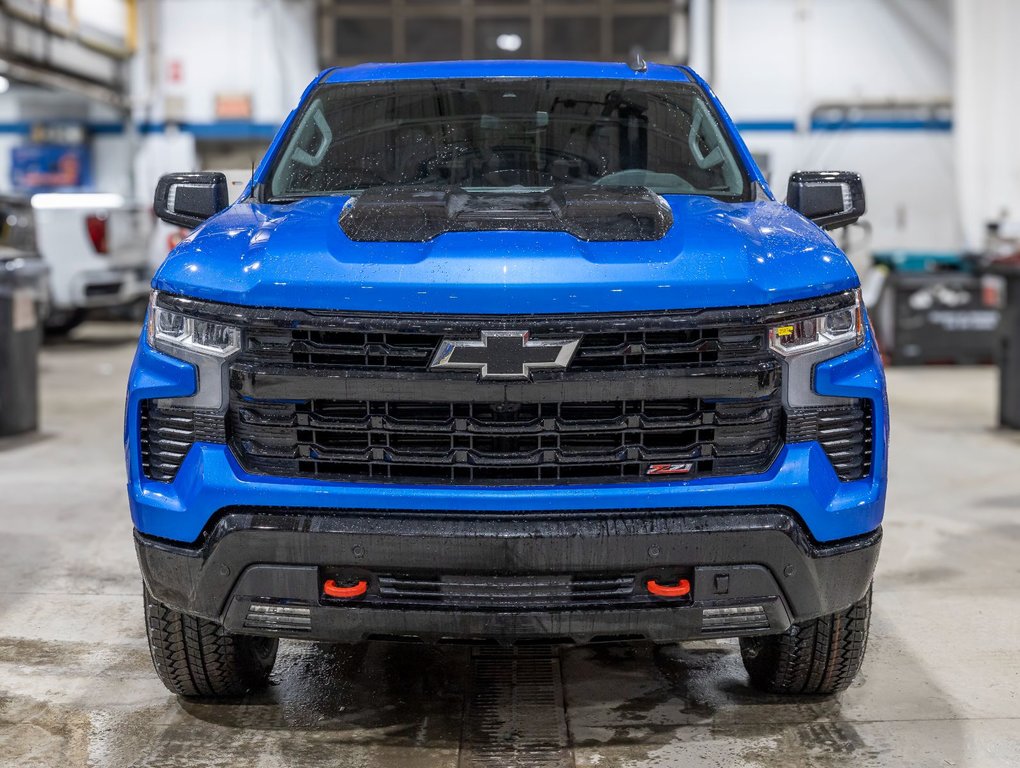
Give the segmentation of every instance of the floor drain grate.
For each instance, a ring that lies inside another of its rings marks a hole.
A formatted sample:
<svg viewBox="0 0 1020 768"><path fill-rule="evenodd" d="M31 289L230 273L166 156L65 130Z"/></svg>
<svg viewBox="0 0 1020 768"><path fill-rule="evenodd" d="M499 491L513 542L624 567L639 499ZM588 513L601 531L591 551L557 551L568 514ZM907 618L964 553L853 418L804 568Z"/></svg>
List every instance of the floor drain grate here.
<svg viewBox="0 0 1020 768"><path fill-rule="evenodd" d="M473 657L471 685L462 732L459 768L573 768L574 764L569 747L558 655L549 646L525 646L510 649L494 648L475 649Z"/></svg>

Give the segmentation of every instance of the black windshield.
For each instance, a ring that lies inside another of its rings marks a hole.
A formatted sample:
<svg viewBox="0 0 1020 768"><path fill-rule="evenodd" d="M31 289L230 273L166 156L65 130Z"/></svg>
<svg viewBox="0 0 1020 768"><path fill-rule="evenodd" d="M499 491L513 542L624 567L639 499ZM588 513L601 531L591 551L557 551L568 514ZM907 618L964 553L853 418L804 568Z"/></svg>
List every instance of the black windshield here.
<svg viewBox="0 0 1020 768"><path fill-rule="evenodd" d="M373 187L403 185L489 189L538 189L567 184L643 186L661 194L704 194L726 199L746 198L749 185L724 129L700 91L694 86L672 83L559 78L539 79L475 79L414 80L326 85L317 89L303 108L275 164L269 187L273 199L356 192Z"/></svg>

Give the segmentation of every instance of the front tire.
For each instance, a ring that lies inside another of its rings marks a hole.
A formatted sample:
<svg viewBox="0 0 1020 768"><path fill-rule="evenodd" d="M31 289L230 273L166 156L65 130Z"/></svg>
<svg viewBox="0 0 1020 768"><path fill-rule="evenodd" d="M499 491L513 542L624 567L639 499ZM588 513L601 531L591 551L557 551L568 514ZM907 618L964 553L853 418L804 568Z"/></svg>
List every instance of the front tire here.
<svg viewBox="0 0 1020 768"><path fill-rule="evenodd" d="M765 692L788 694L835 694L850 686L860 669L865 655L870 623L872 590L870 586L864 597L846 610L794 625L781 635L740 638L742 660L754 687Z"/></svg>
<svg viewBox="0 0 1020 768"><path fill-rule="evenodd" d="M217 623L174 610L154 598L146 586L144 596L147 636L152 659L156 672L168 690L181 696L213 698L234 697L265 688L274 664L278 646L278 639L229 633Z"/></svg>

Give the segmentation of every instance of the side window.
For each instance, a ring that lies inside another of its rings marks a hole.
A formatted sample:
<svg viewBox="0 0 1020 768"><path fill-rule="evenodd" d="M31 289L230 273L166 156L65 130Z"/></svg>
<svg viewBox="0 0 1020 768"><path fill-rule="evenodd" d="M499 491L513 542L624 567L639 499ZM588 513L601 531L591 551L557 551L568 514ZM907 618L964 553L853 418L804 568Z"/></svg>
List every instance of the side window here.
<svg viewBox="0 0 1020 768"><path fill-rule="evenodd" d="M720 128L709 111L705 103L699 99L694 101L694 109L688 141L688 145L692 158L700 169L707 170L719 167L729 191L735 195L743 191L743 182L736 168L736 164Z"/></svg>
<svg viewBox="0 0 1020 768"><path fill-rule="evenodd" d="M296 191L301 187L302 169L312 169L320 166L327 154L333 139L333 133L325 116L321 99L317 99L311 103L303 116L282 157L280 166L283 171L275 176L271 191L275 195Z"/></svg>

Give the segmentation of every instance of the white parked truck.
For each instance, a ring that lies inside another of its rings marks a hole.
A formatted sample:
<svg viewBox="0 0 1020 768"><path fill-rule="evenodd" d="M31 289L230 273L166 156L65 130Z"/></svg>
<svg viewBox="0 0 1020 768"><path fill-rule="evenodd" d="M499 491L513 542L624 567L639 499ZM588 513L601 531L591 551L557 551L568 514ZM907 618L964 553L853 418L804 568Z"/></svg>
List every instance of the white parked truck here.
<svg viewBox="0 0 1020 768"><path fill-rule="evenodd" d="M123 308L143 301L147 297L154 266L149 255L154 222L150 207L126 202L120 195L95 193L47 193L33 195L32 202L39 250L50 267L50 312L46 322L47 330L54 333L67 332L80 323L90 310Z"/></svg>

